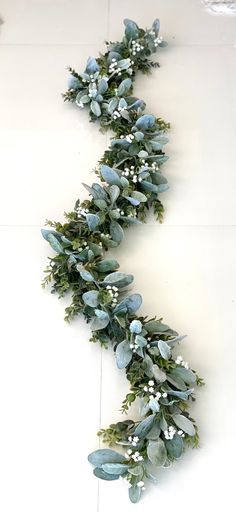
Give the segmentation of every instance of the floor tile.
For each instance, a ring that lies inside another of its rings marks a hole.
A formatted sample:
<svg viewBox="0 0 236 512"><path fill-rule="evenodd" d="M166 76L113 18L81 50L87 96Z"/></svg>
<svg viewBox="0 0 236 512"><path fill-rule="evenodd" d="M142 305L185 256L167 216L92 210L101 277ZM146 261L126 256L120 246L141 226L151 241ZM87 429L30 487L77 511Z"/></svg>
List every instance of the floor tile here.
<svg viewBox="0 0 236 512"><path fill-rule="evenodd" d="M169 192L161 195L166 208L165 222L172 225L211 224L236 224L236 205L234 200L236 191L235 165L236 151L234 143L236 102L235 90L236 84L236 49L232 47L176 47L166 49L160 58L161 68L154 71L150 77L138 77L135 87L136 95L145 99L148 111L163 118L171 123L171 129L169 134L170 142L165 148L170 159L163 168L170 184Z"/></svg>
<svg viewBox="0 0 236 512"><path fill-rule="evenodd" d="M236 40L235 17L213 16L207 13L203 8L200 0L149 0L145 3L137 0L121 0L118 2L115 0L111 0L109 31L109 38L115 40L120 38L121 28L120 28L124 18L129 18L134 20L142 27L150 27L153 20L158 17L161 21L161 32L164 38L171 44L178 45L195 44L199 45L204 44L234 44Z"/></svg>
<svg viewBox="0 0 236 512"><path fill-rule="evenodd" d="M97 500L97 483L93 477L86 455L98 446L96 432L99 428L100 406L100 348L88 342L90 332L84 321L79 320L68 326L63 319L65 306L69 300L59 300L48 292L42 290L40 284L45 260L50 251L40 236L37 229L29 228L1 228L2 247L6 249L1 252L1 285L4 292L2 299L0 377L1 395L0 399L1 415L1 457L0 468L2 487L0 502L2 511L22 510L29 512L76 511L80 502L86 503L89 511L96 512Z"/></svg>
<svg viewBox="0 0 236 512"><path fill-rule="evenodd" d="M188 336L176 352L182 354L206 381L206 388L197 392L198 400L193 406L192 413L197 420L200 428L201 444L200 450L187 452L183 460L168 470L158 472L159 486L152 488L138 506L138 510L145 510L158 500L158 506L163 508L168 494L170 507L181 512L183 492L185 502L191 502L193 512L199 510L204 495L205 507L223 505L225 498L225 484L221 484L222 475L218 467L230 467L232 455L230 429L236 418L232 405L234 385L234 361L235 345L233 328L235 313L235 304L236 276L232 271L236 255L236 228L224 227L182 227L163 226L158 229L137 227L128 233L122 249L111 251L120 263L122 271L134 274L135 280L131 291L142 292L143 304L140 312L151 316L164 317L164 321L179 332ZM102 413L101 420L102 427L108 426L111 422L118 421L123 417L119 411L121 403L128 390L125 374L116 369L112 354L104 350L103 355ZM110 483L102 482L100 486L100 511L107 512L112 504L114 511L118 511L123 506L127 511L131 509L126 496L127 490L119 483ZM232 492L228 491L226 502L229 505L233 498ZM227 489L231 488L227 481ZM195 491L201 489L201 494Z"/></svg>
<svg viewBox="0 0 236 512"><path fill-rule="evenodd" d="M19 44L61 44L82 43L87 44L101 42L107 37L108 9L108 0L93 0L93 4L79 0L56 0L52 2L49 0L1 0L1 16L4 21L1 32L1 43L8 44L18 43Z"/></svg>

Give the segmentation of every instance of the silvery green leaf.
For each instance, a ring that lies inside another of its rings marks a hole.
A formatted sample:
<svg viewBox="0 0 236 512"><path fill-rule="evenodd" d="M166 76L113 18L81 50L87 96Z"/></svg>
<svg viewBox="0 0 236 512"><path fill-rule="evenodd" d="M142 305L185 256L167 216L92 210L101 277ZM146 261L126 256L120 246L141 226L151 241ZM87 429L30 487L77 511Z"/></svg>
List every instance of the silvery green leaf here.
<svg viewBox="0 0 236 512"><path fill-rule="evenodd" d="M110 185L120 185L120 178L117 172L113 169L106 165L102 165L101 168L101 174L104 180Z"/></svg>
<svg viewBox="0 0 236 512"><path fill-rule="evenodd" d="M159 421L160 427L160 428L164 433L165 429L166 431L168 427L167 422L164 416L162 416Z"/></svg>
<svg viewBox="0 0 236 512"><path fill-rule="evenodd" d="M94 202L95 205L98 206L99 209L104 210L107 208L107 204L105 200L103 199L95 199Z"/></svg>
<svg viewBox="0 0 236 512"><path fill-rule="evenodd" d="M137 131L134 135L136 140L139 142L139 141L143 140L144 136L143 132Z"/></svg>
<svg viewBox="0 0 236 512"><path fill-rule="evenodd" d="M97 118L98 117L101 115L101 109L99 104L96 100L92 100L90 106L91 110Z"/></svg>
<svg viewBox="0 0 236 512"><path fill-rule="evenodd" d="M118 67L122 70L125 70L129 68L130 64L130 60L128 58L126 59L122 59L118 61L117 66Z"/></svg>
<svg viewBox="0 0 236 512"><path fill-rule="evenodd" d="M111 185L108 189L109 194L112 202L112 206L115 203L120 194L120 188L116 185Z"/></svg>
<svg viewBox="0 0 236 512"><path fill-rule="evenodd" d="M158 348L162 357L167 360L168 360L171 354L171 350L169 346L165 341L161 340L159 340L158 343Z"/></svg>
<svg viewBox="0 0 236 512"><path fill-rule="evenodd" d="M138 99L136 100L129 105L128 109L132 109L136 110L140 109L144 109L146 104L145 103L143 100Z"/></svg>
<svg viewBox="0 0 236 512"><path fill-rule="evenodd" d="M130 474L137 476L139 476L143 475L143 469L141 465L137 465L133 467L132 467L129 468L128 471Z"/></svg>
<svg viewBox="0 0 236 512"><path fill-rule="evenodd" d="M122 176L120 180L120 182L123 188L127 187L129 186L129 182L126 178Z"/></svg>
<svg viewBox="0 0 236 512"><path fill-rule="evenodd" d="M62 254L64 251L62 246L54 234L50 233L47 236L47 240L54 251L58 253L58 254Z"/></svg>
<svg viewBox="0 0 236 512"><path fill-rule="evenodd" d="M148 156L148 155L147 151L142 150L138 153L138 157L141 158L147 158Z"/></svg>
<svg viewBox="0 0 236 512"><path fill-rule="evenodd" d="M120 288L124 287L130 284L133 280L133 276L129 274L127 274L120 272L114 272L106 276L103 282L107 285L114 285Z"/></svg>
<svg viewBox="0 0 236 512"><path fill-rule="evenodd" d="M113 114L114 110L117 108L118 104L118 100L117 98L113 98L109 101L108 105L108 109L107 109L109 114Z"/></svg>
<svg viewBox="0 0 236 512"><path fill-rule="evenodd" d="M152 25L152 29L155 31L155 35L158 36L160 28L160 21L157 17L157 19L155 19Z"/></svg>
<svg viewBox="0 0 236 512"><path fill-rule="evenodd" d="M126 94L129 90L132 84L132 80L129 78L125 78L120 84L117 92L118 96L122 96Z"/></svg>
<svg viewBox="0 0 236 512"><path fill-rule="evenodd" d="M162 42L158 43L158 46L162 48L169 46L167 45L169 44L165 41L160 41Z"/></svg>
<svg viewBox="0 0 236 512"><path fill-rule="evenodd" d="M178 398L180 398L182 400L187 400L189 396L193 393L194 390L192 389L191 389L184 391L180 391L168 390L168 395L175 396Z"/></svg>
<svg viewBox="0 0 236 512"><path fill-rule="evenodd" d="M101 94L97 94L95 97L95 98L98 103L102 103L103 101L103 96Z"/></svg>
<svg viewBox="0 0 236 512"><path fill-rule="evenodd" d="M104 320L109 320L109 314L107 312L100 309L95 309L95 314L99 319Z"/></svg>
<svg viewBox="0 0 236 512"><path fill-rule="evenodd" d="M194 436L195 434L195 428L193 424L186 416L179 414L173 416L173 420L178 427L186 433L191 436Z"/></svg>
<svg viewBox="0 0 236 512"><path fill-rule="evenodd" d="M158 186L148 181L144 180L141 183L142 188L151 192L158 193Z"/></svg>
<svg viewBox="0 0 236 512"><path fill-rule="evenodd" d="M149 407L152 411L152 412L156 413L159 412L160 408L160 404L158 402L155 398L153 398L149 400Z"/></svg>
<svg viewBox="0 0 236 512"><path fill-rule="evenodd" d="M142 303L142 296L139 294L134 294L127 297L114 308L114 313L116 313L120 311L124 307L126 307L129 313L133 313L137 311L140 307Z"/></svg>
<svg viewBox="0 0 236 512"><path fill-rule="evenodd" d="M146 478L152 482L152 483L156 484L158 481L156 477L150 473L146 471Z"/></svg>
<svg viewBox="0 0 236 512"><path fill-rule="evenodd" d="M145 114L138 118L138 119L136 122L136 127L142 131L144 130L145 131L153 127L156 121L156 120L155 116L147 114Z"/></svg>
<svg viewBox="0 0 236 512"><path fill-rule="evenodd" d="M95 307L97 307L98 303L98 294L99 292L95 290L90 290L92 291L85 292L82 296L83 300L85 303L87 305L94 308Z"/></svg>
<svg viewBox="0 0 236 512"><path fill-rule="evenodd" d="M167 373L167 378L168 382L170 382L173 386L182 391L186 391L186 389L187 389L184 381L178 376L174 374L173 376L172 374L172 370L168 375Z"/></svg>
<svg viewBox="0 0 236 512"><path fill-rule="evenodd" d="M148 354L145 354L144 361L142 363L142 367L145 372L146 375L150 378L154 377L153 376L153 362L151 358Z"/></svg>
<svg viewBox="0 0 236 512"><path fill-rule="evenodd" d="M107 259L103 260L102 260L96 264L96 270L100 272L106 272L115 270L119 268L119 264L116 260L112 259L109 260Z"/></svg>
<svg viewBox="0 0 236 512"><path fill-rule="evenodd" d="M166 460L167 456L166 448L164 443L162 439L159 438L158 440L150 440L148 443L147 450L147 454L150 461L153 465L158 466L163 466Z"/></svg>
<svg viewBox="0 0 236 512"><path fill-rule="evenodd" d="M88 226L91 231L94 231L100 223L100 219L98 215L96 214L92 214L88 213L87 215L86 213L86 219Z"/></svg>
<svg viewBox="0 0 236 512"><path fill-rule="evenodd" d="M151 429L153 425L154 419L155 421L156 415L154 414L152 414L139 423L139 425L135 428L134 433L134 435L139 437L141 439L145 438Z"/></svg>
<svg viewBox="0 0 236 512"><path fill-rule="evenodd" d="M161 333L166 331L169 330L169 326L160 322L161 321L153 320L151 321L150 321L145 324L145 328L148 332L149 333Z"/></svg>
<svg viewBox="0 0 236 512"><path fill-rule="evenodd" d="M136 503L140 500L141 494L141 488L136 486L133 486L128 489L128 491L130 500L132 503Z"/></svg>
<svg viewBox="0 0 236 512"><path fill-rule="evenodd" d="M186 339L186 335L182 335L184 336L177 336L173 339L169 340L168 341L169 346L173 347L175 344L181 342L185 337Z"/></svg>
<svg viewBox="0 0 236 512"><path fill-rule="evenodd" d="M88 457L89 462L93 465L97 467L101 467L104 464L110 462L116 462L121 463L125 461L126 461L125 457L119 453L113 450L109 449L98 449L90 454Z"/></svg>
<svg viewBox="0 0 236 512"><path fill-rule="evenodd" d="M80 99L80 101L84 104L90 103L91 99L88 95L83 95Z"/></svg>
<svg viewBox="0 0 236 512"><path fill-rule="evenodd" d="M93 57L89 57L87 61L86 68L86 73L91 74L93 74L100 69L98 64L95 58Z"/></svg>
<svg viewBox="0 0 236 512"><path fill-rule="evenodd" d="M129 196L124 196L126 200L127 200L134 206L136 206L140 204L140 201Z"/></svg>
<svg viewBox="0 0 236 512"><path fill-rule="evenodd" d="M84 187L89 193L91 195L95 198L93 199L102 199L106 200L107 198L106 192L104 190L99 184L95 184L95 182L91 187L84 183L81 184L84 186Z"/></svg>
<svg viewBox="0 0 236 512"><path fill-rule="evenodd" d="M147 399L141 399L140 402L139 410L140 416L146 416L146 415L149 410L149 400Z"/></svg>
<svg viewBox="0 0 236 512"><path fill-rule="evenodd" d="M80 87L82 84L79 79L75 77L72 75L70 75L68 81L68 88L71 89L76 89L80 88Z"/></svg>
<svg viewBox="0 0 236 512"><path fill-rule="evenodd" d="M131 333L140 334L142 330L142 323L138 320L133 320L130 324L129 329Z"/></svg>
<svg viewBox="0 0 236 512"><path fill-rule="evenodd" d="M94 331L100 330L106 328L109 323L109 318L101 318L97 317L93 319L90 325L91 325L91 330Z"/></svg>
<svg viewBox="0 0 236 512"><path fill-rule="evenodd" d="M155 440L159 439L160 433L161 431L160 426L158 421L155 421L153 424L152 428L148 434L147 434L146 438L150 440Z"/></svg>
<svg viewBox="0 0 236 512"><path fill-rule="evenodd" d="M177 459L182 455L183 449L183 442L182 438L178 435L174 435L173 439L171 440L165 440L165 445L168 453L171 457L172 458Z"/></svg>
<svg viewBox="0 0 236 512"><path fill-rule="evenodd" d="M169 189L169 185L167 184L159 184L158 187L158 193L161 193L167 191Z"/></svg>
<svg viewBox="0 0 236 512"><path fill-rule="evenodd" d="M147 341L144 337L140 335L136 335L135 338L135 343L137 343L139 347L145 347L147 345Z"/></svg>
<svg viewBox="0 0 236 512"><path fill-rule="evenodd" d="M115 220L120 218L120 214L118 210L116 209L112 210L109 210L109 212L110 218Z"/></svg>
<svg viewBox="0 0 236 512"><path fill-rule="evenodd" d="M152 140L150 140L149 143L154 151L158 151L162 149L163 145L159 142Z"/></svg>
<svg viewBox="0 0 236 512"><path fill-rule="evenodd" d="M121 243L124 237L124 232L122 228L118 222L114 220L110 222L110 234L113 240L119 244Z"/></svg>
<svg viewBox="0 0 236 512"><path fill-rule="evenodd" d="M109 64L113 61L111 60L114 59L117 61L121 59L121 55L118 52L114 51L110 51L108 55L108 56L107 60Z"/></svg>
<svg viewBox="0 0 236 512"><path fill-rule="evenodd" d="M48 236L49 234L53 234L54 236L58 236L58 234L55 230L41 229L41 233L43 237L47 242L48 240Z"/></svg>
<svg viewBox="0 0 236 512"><path fill-rule="evenodd" d="M195 384L196 380L196 376L193 372L192 370L183 368L184 367L180 367L172 370L171 374L174 378L176 376L181 378L185 383L191 385Z"/></svg>
<svg viewBox="0 0 236 512"><path fill-rule="evenodd" d="M167 180L165 176L163 176L163 174L159 172L154 172L151 177L152 177L153 184L154 182L156 185L165 184L167 183Z"/></svg>
<svg viewBox="0 0 236 512"><path fill-rule="evenodd" d="M117 345L116 352L116 357L117 367L120 369L122 369L126 367L130 362L132 358L133 353L129 346L129 342L128 342L125 340L123 341Z"/></svg>
<svg viewBox="0 0 236 512"><path fill-rule="evenodd" d="M119 101L119 107L122 108L126 108L127 107L127 103L125 99L123 98L122 97Z"/></svg>
<svg viewBox="0 0 236 512"><path fill-rule="evenodd" d="M129 466L119 463L106 463L102 465L102 469L107 473L117 475L121 475L125 473L127 473L128 467Z"/></svg>
<svg viewBox="0 0 236 512"><path fill-rule="evenodd" d="M110 481L119 479L119 475L116 475L107 473L100 468L96 467L95 469L94 467L93 473L96 477L101 479L104 480Z"/></svg>
<svg viewBox="0 0 236 512"><path fill-rule="evenodd" d="M125 33L127 40L133 39L137 39L139 36L139 30L137 24L133 21L129 19L124 19L125 31Z"/></svg>
<svg viewBox="0 0 236 512"><path fill-rule="evenodd" d="M106 79L105 78L101 78L98 83L98 90L99 94L103 95L107 90L108 88L108 84Z"/></svg>
<svg viewBox="0 0 236 512"><path fill-rule="evenodd" d="M132 193L132 197L139 201L140 202L145 202L147 201L147 197L142 193L138 191L133 191Z"/></svg>
<svg viewBox="0 0 236 512"><path fill-rule="evenodd" d="M81 270L80 273L80 274L83 280L90 282L93 282L94 280L94 279L93 275L89 272L85 270Z"/></svg>
<svg viewBox="0 0 236 512"><path fill-rule="evenodd" d="M155 138L155 141L157 141L161 143L163 145L167 144L169 141L169 140L165 135L161 134L159 136L158 134Z"/></svg>
<svg viewBox="0 0 236 512"><path fill-rule="evenodd" d="M165 372L159 368L157 364L154 364L152 368L153 375L156 381L159 382L165 382L165 381L167 377Z"/></svg>
<svg viewBox="0 0 236 512"><path fill-rule="evenodd" d="M90 248L93 252L95 256L100 256L102 253L102 247L92 242L89 242L89 246Z"/></svg>

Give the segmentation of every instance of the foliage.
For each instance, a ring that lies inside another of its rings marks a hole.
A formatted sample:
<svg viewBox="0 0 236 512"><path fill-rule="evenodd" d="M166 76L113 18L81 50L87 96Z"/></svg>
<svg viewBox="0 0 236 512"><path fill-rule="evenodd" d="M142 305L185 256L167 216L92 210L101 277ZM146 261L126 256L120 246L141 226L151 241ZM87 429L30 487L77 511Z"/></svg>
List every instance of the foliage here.
<svg viewBox="0 0 236 512"><path fill-rule="evenodd" d="M84 185L90 197L84 201L77 200L73 211L65 214L66 223L47 221L49 229L42 229L42 235L57 255L49 258L44 285L50 284L52 293L58 293L60 298L66 293L71 292L72 302L66 309L66 320L70 321L81 313L90 324L92 332L91 341L113 347L118 368L125 370L131 388L122 405L122 411L126 413L135 400L139 400L140 416L139 421L127 420L113 424L107 429L100 430L99 435L107 444L123 446L126 450L125 455L110 449L97 450L89 455L89 461L95 466L94 476L107 480L123 479L128 484L130 500L135 503L140 499L145 479L156 480L149 472L149 465L168 467L171 462L180 457L185 447L198 445L198 430L188 411L189 404L195 400L193 385L201 386L203 382L181 357L174 358L172 352L183 337L159 319L138 316L137 311L142 303L141 294L129 294L129 287L134 277L122 271L117 261L106 257L107 249L116 247L123 241L125 228L145 221L148 211L152 207L158 219L162 221L164 208L158 196L169 187L161 168L168 158L165 154L164 147L167 142L166 131L170 126L161 119L145 112L145 102L133 96L133 81L138 70L145 73L158 65L150 60L150 55L166 45L159 35L159 20L155 20L150 30L143 30L130 20L125 20L125 34L121 42L107 42L107 52L97 58L89 57L84 73L78 73L71 68L68 89L63 98L82 108L87 108L91 122L99 122L102 129L112 128L114 135L110 146L105 152L95 173L99 180L91 185Z"/></svg>

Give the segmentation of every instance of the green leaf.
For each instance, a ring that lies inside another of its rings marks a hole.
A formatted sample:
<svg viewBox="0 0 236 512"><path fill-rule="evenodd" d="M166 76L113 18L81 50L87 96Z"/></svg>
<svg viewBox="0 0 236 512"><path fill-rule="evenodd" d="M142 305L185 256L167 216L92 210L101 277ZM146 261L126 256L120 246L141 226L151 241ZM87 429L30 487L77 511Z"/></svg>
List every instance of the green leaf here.
<svg viewBox="0 0 236 512"><path fill-rule="evenodd" d="M85 303L87 305L93 308L97 307L98 303L98 296L99 292L95 290L90 290L92 291L85 292L82 296L83 300Z"/></svg>
<svg viewBox="0 0 236 512"><path fill-rule="evenodd" d="M112 221L110 225L110 234L113 240L119 244L121 243L124 237L124 232L122 228L118 222L116 221Z"/></svg>
<svg viewBox="0 0 236 512"><path fill-rule="evenodd" d="M121 475L125 473L127 473L128 467L129 466L119 463L106 463L102 465L102 469L107 473L117 475Z"/></svg>
<svg viewBox="0 0 236 512"><path fill-rule="evenodd" d="M91 273L85 270L81 270L80 273L81 276L83 280L90 282L93 282L94 280L94 278Z"/></svg>
<svg viewBox="0 0 236 512"><path fill-rule="evenodd" d="M139 36L139 30L137 24L133 21L129 19L124 19L125 29L125 33L127 40L133 39L137 39Z"/></svg>
<svg viewBox="0 0 236 512"><path fill-rule="evenodd" d="M165 440L165 445L168 453L171 457L172 458L177 459L182 455L183 449L183 442L182 438L178 435L174 435L173 439L169 440Z"/></svg>
<svg viewBox="0 0 236 512"><path fill-rule="evenodd" d="M101 114L101 110L100 106L98 102L94 100L92 100L90 106L92 112L93 112L96 117L99 117Z"/></svg>
<svg viewBox="0 0 236 512"><path fill-rule="evenodd" d="M152 414L139 423L134 432L134 435L139 437L141 440L141 438L145 438L151 429L153 425L154 419L155 421L156 415L154 414Z"/></svg>
<svg viewBox="0 0 236 512"><path fill-rule="evenodd" d="M91 325L91 330L94 331L100 330L105 328L109 323L109 318L105 317L106 318L101 318L97 317L93 319L90 325Z"/></svg>
<svg viewBox="0 0 236 512"><path fill-rule="evenodd" d="M110 260L106 259L108 260L102 260L96 264L96 270L103 273L104 272L112 271L117 269L119 268L119 264L116 260L112 259Z"/></svg>
<svg viewBox="0 0 236 512"><path fill-rule="evenodd" d="M98 215L96 214L92 214L88 213L87 215L86 213L86 219L89 229L92 231L96 230L97 227L100 223L100 219Z"/></svg>
<svg viewBox="0 0 236 512"><path fill-rule="evenodd" d="M120 194L120 188L116 185L111 185L108 189L109 194L112 202L112 206L113 206Z"/></svg>
<svg viewBox="0 0 236 512"><path fill-rule="evenodd" d="M167 343L165 341L161 340L159 340L158 343L158 348L162 357L167 360L168 360L171 354L171 350Z"/></svg>
<svg viewBox="0 0 236 512"><path fill-rule="evenodd" d="M132 358L133 353L129 346L129 342L125 340L123 341L117 345L116 352L116 357L117 367L120 369L122 369L126 367L130 362Z"/></svg>
<svg viewBox="0 0 236 512"><path fill-rule="evenodd" d="M157 382L161 382L161 383L165 381L167 377L165 372L159 368L157 364L154 364L152 368L153 377L154 377Z"/></svg>
<svg viewBox="0 0 236 512"><path fill-rule="evenodd" d="M148 332L149 333L161 333L167 331L169 328L169 326L160 322L160 321L159 321L154 320L150 321L145 324L145 328Z"/></svg>
<svg viewBox="0 0 236 512"><path fill-rule="evenodd" d="M130 501L133 503L137 503L140 499L141 495L141 488L136 486L133 486L128 489Z"/></svg>
<svg viewBox="0 0 236 512"><path fill-rule="evenodd" d="M162 439L159 438L158 440L150 440L148 443L147 450L147 454L150 461L153 465L158 466L163 466L166 460L167 454L165 445Z"/></svg>
<svg viewBox="0 0 236 512"><path fill-rule="evenodd" d="M173 415L173 419L176 425L182 430L186 433L191 436L194 436L196 431L195 432L195 428L193 424L186 416L179 414L175 415Z"/></svg>
<svg viewBox="0 0 236 512"><path fill-rule="evenodd" d="M186 385L184 381L178 376L175 373L173 376L172 370L168 375L167 373L167 378L168 382L170 382L173 386L182 391L186 391Z"/></svg>
<svg viewBox="0 0 236 512"><path fill-rule="evenodd" d="M96 477L101 479L104 480L110 481L119 479L119 475L116 475L107 473L100 468L96 467L95 469L94 467L93 473Z"/></svg>
<svg viewBox="0 0 236 512"><path fill-rule="evenodd" d="M51 233L49 233L47 237L47 239L49 243L53 250L59 254L62 254L64 251L62 246L55 236Z"/></svg>
<svg viewBox="0 0 236 512"><path fill-rule="evenodd" d="M145 202L147 201L147 197L142 193L138 191L133 191L131 195L131 197L132 197L140 202Z"/></svg>
<svg viewBox="0 0 236 512"><path fill-rule="evenodd" d="M107 183L110 185L120 185L120 178L117 172L113 169L106 165L102 165L101 168L101 175L106 182Z"/></svg>
<svg viewBox="0 0 236 512"><path fill-rule="evenodd" d="M126 461L125 457L119 453L113 450L109 449L98 449L90 454L88 457L89 462L93 465L97 467L101 467L104 464L110 462L116 462L120 463Z"/></svg>
<svg viewBox="0 0 236 512"><path fill-rule="evenodd" d="M171 373L172 376L174 377L181 378L186 384L191 385L195 384L196 380L196 376L190 369L186 369L182 367L178 367L180 368L173 369Z"/></svg>
<svg viewBox="0 0 236 512"><path fill-rule="evenodd" d="M120 288L124 287L130 284L133 280L133 276L129 274L127 274L120 272L114 272L106 276L103 282L106 285L114 285Z"/></svg>
<svg viewBox="0 0 236 512"><path fill-rule="evenodd" d="M118 88L118 89L117 93L119 97L120 96L126 95L130 88L132 84L132 82L130 78L125 78L120 84Z"/></svg>
<svg viewBox="0 0 236 512"><path fill-rule="evenodd" d="M139 294L134 294L127 297L114 308L114 313L117 313L123 309L126 308L129 313L133 313L137 311L140 307L142 303L142 296Z"/></svg>

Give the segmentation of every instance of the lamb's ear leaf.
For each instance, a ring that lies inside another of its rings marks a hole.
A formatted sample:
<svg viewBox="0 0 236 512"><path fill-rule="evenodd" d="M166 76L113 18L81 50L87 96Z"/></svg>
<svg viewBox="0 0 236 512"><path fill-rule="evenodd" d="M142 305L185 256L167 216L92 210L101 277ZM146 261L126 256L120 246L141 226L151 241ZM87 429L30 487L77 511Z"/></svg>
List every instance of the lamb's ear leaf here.
<svg viewBox="0 0 236 512"><path fill-rule="evenodd" d="M101 479L104 480L110 481L119 479L119 475L111 474L105 472L102 468L96 467L95 469L94 467L93 473L96 477Z"/></svg>
<svg viewBox="0 0 236 512"><path fill-rule="evenodd" d="M117 367L120 369L122 369L126 367L130 362L132 358L133 353L130 347L129 348L129 343L125 340L123 341L117 345L116 352L116 357Z"/></svg>
<svg viewBox="0 0 236 512"><path fill-rule="evenodd" d="M110 449L99 449L89 454L88 459L90 463L96 467L100 467L104 464L110 462L123 462L126 460L124 456L114 450Z"/></svg>

